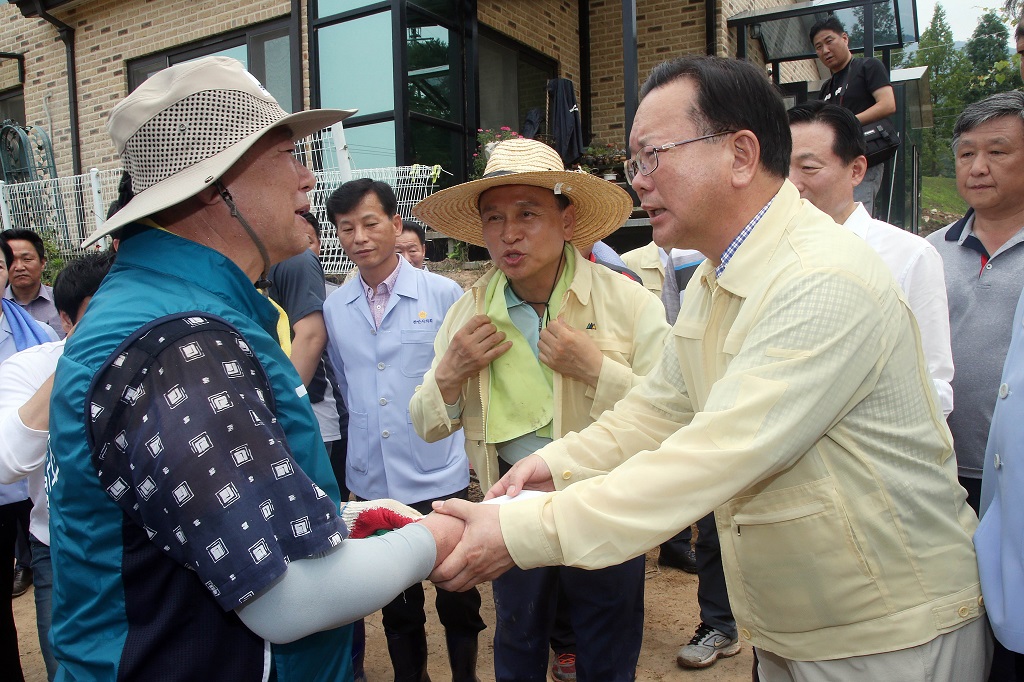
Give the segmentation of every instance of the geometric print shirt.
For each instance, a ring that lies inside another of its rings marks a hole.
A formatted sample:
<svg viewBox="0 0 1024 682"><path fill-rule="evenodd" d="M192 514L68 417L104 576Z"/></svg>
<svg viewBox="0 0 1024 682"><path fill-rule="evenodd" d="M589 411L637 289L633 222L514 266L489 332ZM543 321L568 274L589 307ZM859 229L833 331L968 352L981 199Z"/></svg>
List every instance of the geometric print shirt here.
<svg viewBox="0 0 1024 682"><path fill-rule="evenodd" d="M273 409L273 395L261 365L239 333L216 319L189 317L163 322L123 348L94 380L89 398L91 456L104 490L165 554L196 573L224 611L236 609L283 574L289 561L324 553L339 544L348 533L334 503L295 463Z"/></svg>

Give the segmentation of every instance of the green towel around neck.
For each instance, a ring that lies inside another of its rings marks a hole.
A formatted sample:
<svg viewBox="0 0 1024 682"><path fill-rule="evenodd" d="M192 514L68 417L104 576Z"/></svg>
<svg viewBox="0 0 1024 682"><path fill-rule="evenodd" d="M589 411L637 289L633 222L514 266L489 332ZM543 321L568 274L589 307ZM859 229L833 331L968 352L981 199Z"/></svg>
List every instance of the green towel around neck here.
<svg viewBox="0 0 1024 682"><path fill-rule="evenodd" d="M504 273L498 271L488 284L485 295L485 312L493 323L513 344L509 350L490 364L489 398L485 435L486 443L502 443L532 432L544 437L552 438L553 401L553 371L538 360L528 342L510 318L505 297L505 290L510 284ZM556 318L575 272L576 249L569 243L564 246L565 264L548 301L548 320Z"/></svg>

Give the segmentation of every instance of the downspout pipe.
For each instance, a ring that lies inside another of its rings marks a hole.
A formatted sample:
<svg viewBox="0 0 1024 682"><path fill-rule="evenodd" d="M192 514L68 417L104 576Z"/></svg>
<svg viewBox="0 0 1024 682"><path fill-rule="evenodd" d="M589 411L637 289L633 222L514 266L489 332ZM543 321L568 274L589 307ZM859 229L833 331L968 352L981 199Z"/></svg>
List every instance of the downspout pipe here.
<svg viewBox="0 0 1024 682"><path fill-rule="evenodd" d="M705 0L705 54L709 56L714 56L717 52L717 29L716 0Z"/></svg>
<svg viewBox="0 0 1024 682"><path fill-rule="evenodd" d="M73 28L50 14L44 9L42 0L35 0L35 5L38 15L57 29L60 37L65 46L67 79L68 79L69 117L72 162L74 175L82 175L81 150L79 127L79 115L77 85L77 78L74 42L75 32Z"/></svg>
<svg viewBox="0 0 1024 682"><path fill-rule="evenodd" d="M8 52L0 52L0 59L13 59L17 60L18 64L19 83L23 87L26 81L25 58L24 54Z"/></svg>

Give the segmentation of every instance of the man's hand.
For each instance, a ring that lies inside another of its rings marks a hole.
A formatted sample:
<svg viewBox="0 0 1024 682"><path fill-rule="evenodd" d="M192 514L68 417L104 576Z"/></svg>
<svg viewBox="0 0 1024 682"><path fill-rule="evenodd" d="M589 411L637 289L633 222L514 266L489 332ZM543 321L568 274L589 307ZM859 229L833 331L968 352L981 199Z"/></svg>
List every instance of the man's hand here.
<svg viewBox="0 0 1024 682"><path fill-rule="evenodd" d="M500 528L498 506L475 504L459 499L451 499L433 504L435 512L464 521L466 525L462 538L455 550L435 569L430 578L439 587L448 591L465 591L482 582L496 578L514 565L505 545Z"/></svg>
<svg viewBox="0 0 1024 682"><path fill-rule="evenodd" d="M469 320L452 338L449 346L439 363L435 372L435 378L443 398L447 404L452 405L459 399L462 384L511 348L512 342L505 340L505 334L499 331L486 315L476 315Z"/></svg>
<svg viewBox="0 0 1024 682"><path fill-rule="evenodd" d="M524 490L537 490L547 492L555 491L551 472L547 464L539 455L533 454L516 463L491 489L487 491L484 499L488 500L503 495L514 497Z"/></svg>
<svg viewBox="0 0 1024 682"><path fill-rule="evenodd" d="M430 530L434 538L436 549L435 570L455 549L463 535L465 524L459 519L455 517L437 513L432 513L420 519L419 523Z"/></svg>
<svg viewBox="0 0 1024 682"><path fill-rule="evenodd" d="M554 371L565 376L574 378L596 388L604 356L594 343L584 331L573 328L567 324L560 318L550 322L540 333L538 345L539 359Z"/></svg>

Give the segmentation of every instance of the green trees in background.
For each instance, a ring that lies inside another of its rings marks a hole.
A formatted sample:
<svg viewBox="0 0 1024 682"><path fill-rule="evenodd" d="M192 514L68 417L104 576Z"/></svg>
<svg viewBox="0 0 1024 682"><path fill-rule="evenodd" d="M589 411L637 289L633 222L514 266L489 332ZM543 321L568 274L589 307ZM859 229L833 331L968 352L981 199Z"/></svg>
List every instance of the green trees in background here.
<svg viewBox="0 0 1024 682"><path fill-rule="evenodd" d="M903 67L930 66L930 94L933 107L934 127L923 131L921 163L923 175L929 176L954 177L951 151L952 129L956 119L965 106L996 93L1024 87L1019 74L1019 57L1009 48L1010 28L1005 17L990 11L982 16L970 39L963 48L956 47L944 8L938 3L929 24L922 34L916 51L894 58L893 65ZM1010 0L1019 4L1021 0Z"/></svg>

